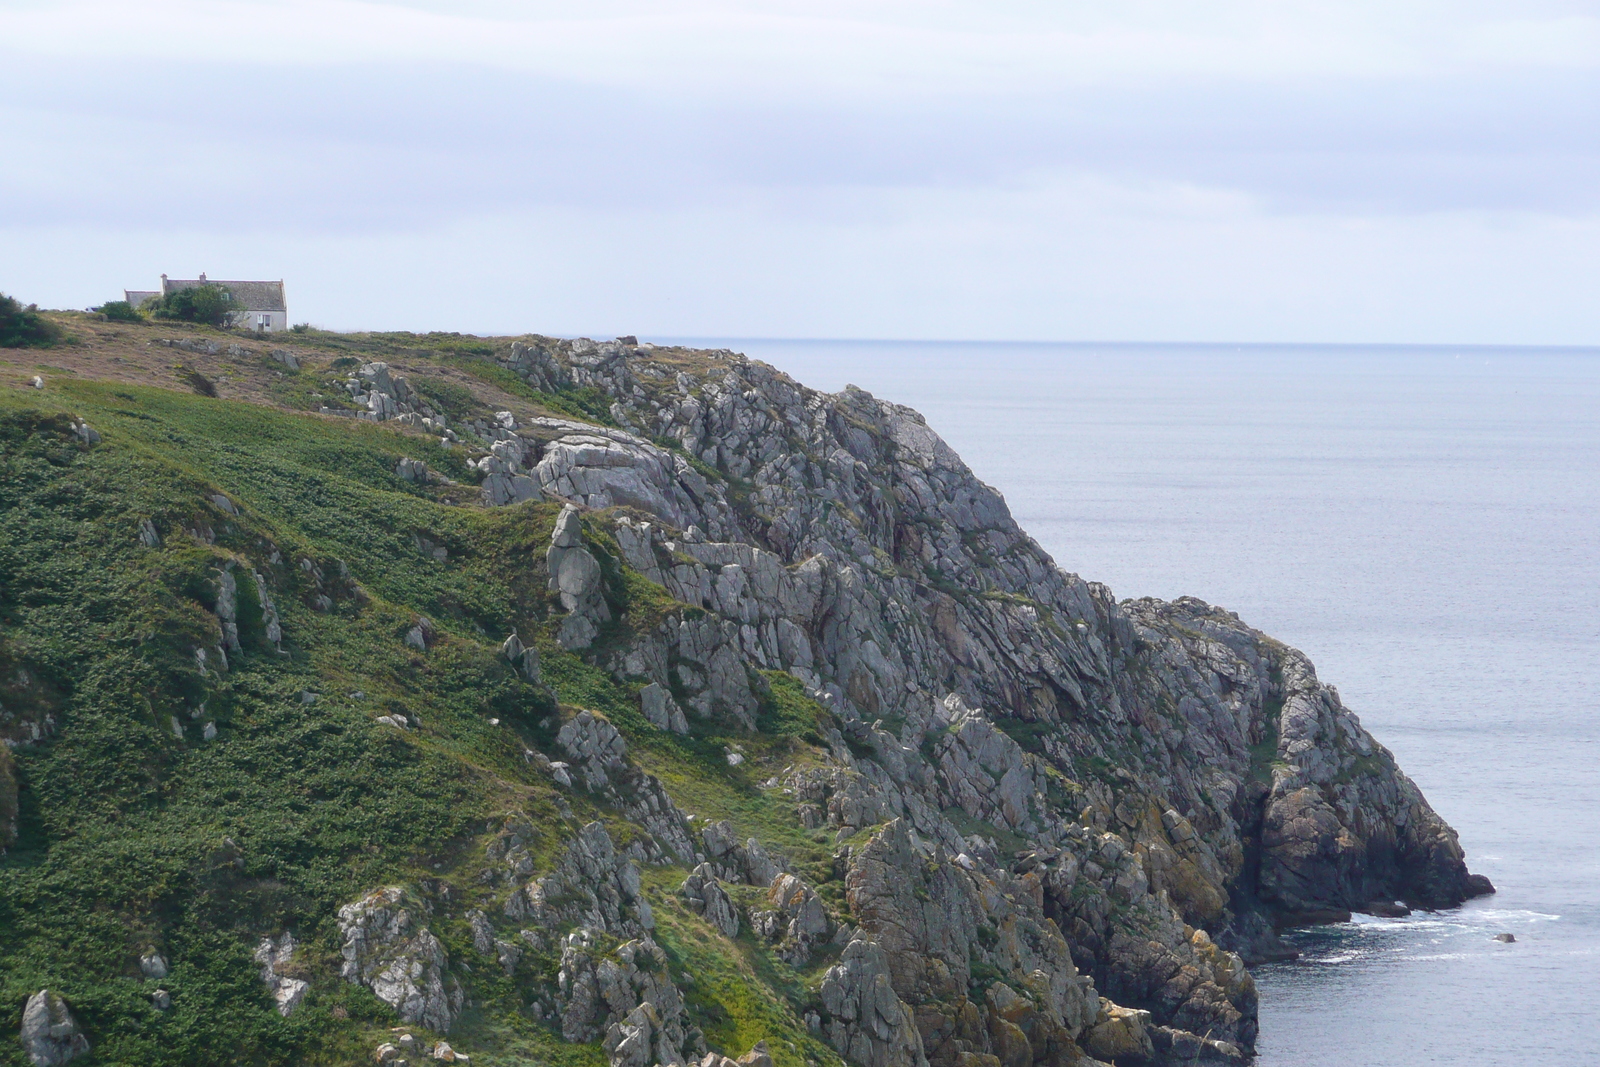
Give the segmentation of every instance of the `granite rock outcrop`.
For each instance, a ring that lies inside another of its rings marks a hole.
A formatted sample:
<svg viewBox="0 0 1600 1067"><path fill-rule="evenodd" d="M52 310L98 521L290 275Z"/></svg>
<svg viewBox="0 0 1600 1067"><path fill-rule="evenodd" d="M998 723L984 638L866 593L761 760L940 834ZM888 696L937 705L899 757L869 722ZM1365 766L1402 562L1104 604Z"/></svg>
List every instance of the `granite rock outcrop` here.
<svg viewBox="0 0 1600 1067"><path fill-rule="evenodd" d="M60 1067L85 1055L90 1051L90 1042L80 1028L67 1003L60 995L49 989L43 989L28 998L23 1011L20 1037L23 1047L33 1067Z"/></svg>
<svg viewBox="0 0 1600 1067"><path fill-rule="evenodd" d="M458 980L450 973L448 955L437 937L421 922L428 906L401 886L390 886L373 892L339 909L338 916L342 959L341 976L352 983L368 986L376 997L391 1007L401 1022L419 1024L441 1032L447 1032L464 1005L465 995ZM269 949L266 967L272 969L278 953ZM275 998L284 990L281 984L274 989ZM286 1002L279 998L280 1012Z"/></svg>
<svg viewBox="0 0 1600 1067"><path fill-rule="evenodd" d="M814 758L775 777L805 828L835 833L846 908L831 915L808 884L726 825L704 825L697 836L655 780L630 767L621 733L588 711L566 719L558 741L586 790L654 820L639 860L674 857L693 871L681 890L706 920L731 937L741 919L722 884L764 886L769 896L745 917L795 967L835 935L845 947L823 982L810 1025L853 1063L872 1066L1060 1063L1103 1052L1118 1059L1236 1062L1251 1054L1257 1030L1252 963L1293 953L1279 933L1386 901L1440 909L1493 889L1468 871L1456 836L1303 655L1198 599L1117 601L1106 587L1062 570L1014 521L999 494L979 481L917 413L854 388L823 395L735 353L648 348L628 341L514 342L500 364L544 393L582 389L609 399L609 426L537 417L506 431L541 497L564 502L544 563L563 612L559 643L641 690L639 710L657 730L756 730L772 672L789 675L821 711ZM673 607L646 626L614 615L622 569L658 586ZM648 1013L614 1025L657 1034ZM636 922L618 934L640 938L649 927Z"/></svg>

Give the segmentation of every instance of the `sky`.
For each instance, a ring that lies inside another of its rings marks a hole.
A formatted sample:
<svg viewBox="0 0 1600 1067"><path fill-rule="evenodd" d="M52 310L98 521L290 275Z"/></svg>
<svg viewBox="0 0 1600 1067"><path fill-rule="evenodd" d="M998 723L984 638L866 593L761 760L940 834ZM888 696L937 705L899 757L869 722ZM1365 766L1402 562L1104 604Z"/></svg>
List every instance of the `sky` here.
<svg viewBox="0 0 1600 1067"><path fill-rule="evenodd" d="M722 3L354 2L339 0L0 2L0 290L48 307L86 307L172 277L284 278L292 319L327 327L604 336L1600 344L1600 2L1127 1Z"/></svg>

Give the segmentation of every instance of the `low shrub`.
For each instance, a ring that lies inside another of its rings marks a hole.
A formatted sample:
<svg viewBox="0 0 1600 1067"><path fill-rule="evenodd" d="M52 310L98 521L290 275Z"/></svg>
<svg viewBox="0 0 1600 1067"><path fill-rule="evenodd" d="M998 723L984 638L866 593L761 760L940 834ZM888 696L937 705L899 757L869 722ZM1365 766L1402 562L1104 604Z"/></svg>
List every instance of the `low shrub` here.
<svg viewBox="0 0 1600 1067"><path fill-rule="evenodd" d="M138 323L144 321L144 316L129 302L125 300L108 302L98 308L94 309L109 321L118 322Z"/></svg>
<svg viewBox="0 0 1600 1067"><path fill-rule="evenodd" d="M152 316L160 320L174 320L221 327L230 325L235 308L230 292L224 287L208 283L171 292L152 302Z"/></svg>
<svg viewBox="0 0 1600 1067"><path fill-rule="evenodd" d="M11 348L38 347L50 347L63 339L60 328L40 315L36 304L22 305L12 297L0 293L0 347Z"/></svg>

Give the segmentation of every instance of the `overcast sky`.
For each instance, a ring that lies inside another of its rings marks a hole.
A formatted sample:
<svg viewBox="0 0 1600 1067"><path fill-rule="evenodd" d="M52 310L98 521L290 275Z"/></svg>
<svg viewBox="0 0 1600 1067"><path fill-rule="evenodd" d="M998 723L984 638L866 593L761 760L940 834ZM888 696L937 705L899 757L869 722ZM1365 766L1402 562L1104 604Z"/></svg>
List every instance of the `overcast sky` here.
<svg viewBox="0 0 1600 1067"><path fill-rule="evenodd" d="M0 0L0 289L48 306L88 306L169 275L286 279L291 317L327 326L599 335L1164 340L1600 343L1600 2L1016 2L550 3L159 0L69 3Z"/></svg>

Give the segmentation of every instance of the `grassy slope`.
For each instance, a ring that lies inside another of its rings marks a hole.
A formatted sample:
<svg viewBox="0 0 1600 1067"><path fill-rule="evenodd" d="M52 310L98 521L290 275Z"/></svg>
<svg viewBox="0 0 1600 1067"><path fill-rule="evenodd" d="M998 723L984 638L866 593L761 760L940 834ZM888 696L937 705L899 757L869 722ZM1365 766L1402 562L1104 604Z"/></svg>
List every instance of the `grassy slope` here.
<svg viewBox="0 0 1600 1067"><path fill-rule="evenodd" d="M560 700L607 712L632 740L634 754L696 815L731 818L819 880L830 877L827 841L801 830L790 805L754 783L808 750L795 736L809 713L780 682L769 717L776 737L740 740L754 757L743 768L727 768L719 736L674 740L644 726L630 691L549 642L542 558L556 508L546 505L489 511L440 502L449 489L412 487L390 473L402 454L460 476L458 461L429 440L366 423L299 416L259 406L125 384L56 377L46 392L0 390L0 705L5 716L55 717L54 738L17 749L21 840L0 862L0 1032L15 1034L24 997L47 984L66 993L104 1063L343 1063L365 1058L393 1019L366 991L337 980L336 906L386 882L442 878L454 889L429 922L458 962L472 959L463 914L474 893L482 836L509 811L525 812L545 832L538 853L548 863L574 828L597 813L577 796L564 820L546 784L522 759L524 745L550 749L548 700L505 667L495 648L511 628L539 641ZM837 1061L797 1023L805 988L752 943L729 955L702 922L667 899L681 872L654 872L664 943L680 968L702 976L691 999L712 1043L736 1053L765 1036L784 1065ZM527 984L553 964L530 954L515 980L474 975L474 1007L451 1036L488 1063L597 1063L598 1048L567 1046L520 1011ZM201 677L192 649L216 645L215 575L230 560L247 602L253 569L266 578L285 631L282 655L246 626L247 654ZM313 993L289 1021L272 1012L249 956L260 936L293 929ZM149 944L170 958L173 1010L155 1013L135 958ZM663 593L634 576L620 575L614 595L638 619ZM434 620L442 637L424 654L402 643L420 613ZM90 449L73 438L66 412L86 419L105 439ZM410 716L421 728L404 733L372 721L386 711ZM137 537L139 520L153 519L165 543L149 549ZM417 550L413 534L449 549L445 564ZM22 1063L19 1044L0 1039L0 1064ZM208 501L220 491L240 508L232 517ZM326 580L319 591L299 561L311 560ZM331 612L312 609L318 591L335 596ZM200 740L205 721L217 723L217 740Z"/></svg>

